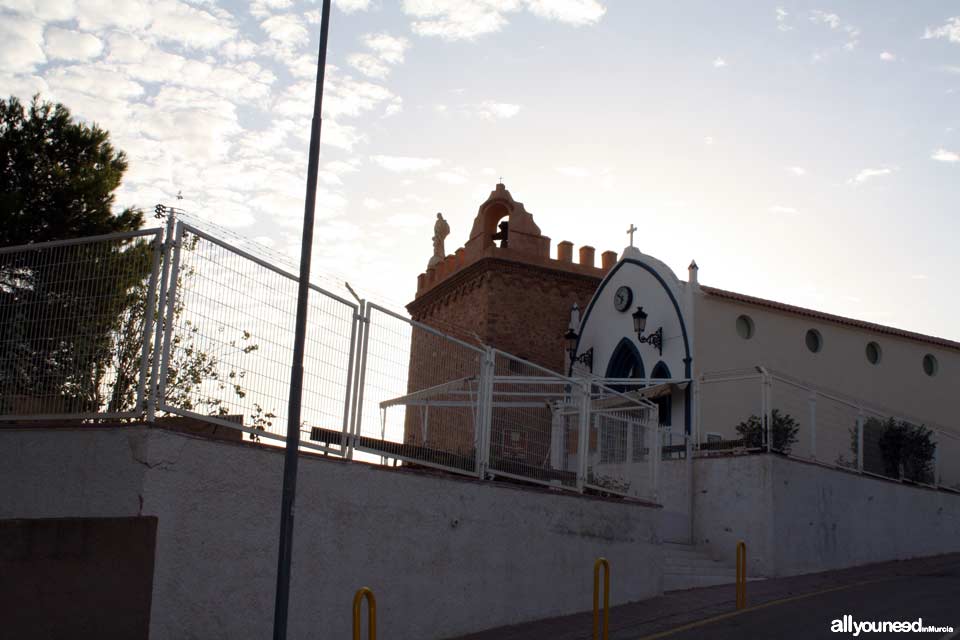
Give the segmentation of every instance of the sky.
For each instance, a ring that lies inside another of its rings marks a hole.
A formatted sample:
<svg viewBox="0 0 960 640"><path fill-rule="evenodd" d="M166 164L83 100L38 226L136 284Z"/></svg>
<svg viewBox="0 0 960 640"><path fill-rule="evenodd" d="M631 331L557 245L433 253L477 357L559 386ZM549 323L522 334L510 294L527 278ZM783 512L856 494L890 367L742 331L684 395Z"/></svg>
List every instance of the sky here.
<svg viewBox="0 0 960 640"><path fill-rule="evenodd" d="M635 243L686 279L688 262L696 258L705 284L960 341L960 299L957 295L960 182L960 3L928 0L815 2L592 0L334 0L330 23L314 256L315 278L319 283L348 281L364 295L397 309L414 298L417 274L426 269L436 211L449 221L448 253L467 241L472 219L500 177L552 241L621 252L630 223L639 227ZM307 0L256 0L250 3L197 0L0 0L0 94L60 100L79 118L105 127L131 164L116 203L151 211L157 202L177 206L295 261L299 250L321 4Z"/></svg>

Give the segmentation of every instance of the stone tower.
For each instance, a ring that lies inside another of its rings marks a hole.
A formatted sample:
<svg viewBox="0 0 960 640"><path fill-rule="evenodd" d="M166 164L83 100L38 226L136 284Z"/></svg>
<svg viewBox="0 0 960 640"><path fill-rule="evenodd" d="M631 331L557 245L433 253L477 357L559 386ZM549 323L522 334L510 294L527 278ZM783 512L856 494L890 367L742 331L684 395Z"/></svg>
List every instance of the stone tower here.
<svg viewBox="0 0 960 640"><path fill-rule="evenodd" d="M414 320L474 342L479 341L558 372L566 373L568 364L563 336L568 327L571 305L576 303L584 310L606 272L616 263L617 255L613 250L602 253L600 266L595 265L595 249L586 245L579 249L578 262L573 262L573 243L566 241L557 244L557 258L551 258L551 240L544 235L522 203L514 200L504 184L498 183L486 201L480 205L466 244L419 275L416 298L406 306Z"/></svg>

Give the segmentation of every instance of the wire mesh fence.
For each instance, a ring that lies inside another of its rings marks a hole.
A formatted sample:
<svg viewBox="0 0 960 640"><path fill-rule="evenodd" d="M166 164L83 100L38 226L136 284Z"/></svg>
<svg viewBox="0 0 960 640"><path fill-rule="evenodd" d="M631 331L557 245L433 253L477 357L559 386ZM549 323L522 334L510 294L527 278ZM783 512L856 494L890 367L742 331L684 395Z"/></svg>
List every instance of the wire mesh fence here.
<svg viewBox="0 0 960 640"><path fill-rule="evenodd" d="M957 471L960 454L960 434L946 427L927 424L893 415L888 411L802 383L783 374L757 369L754 374L749 371L723 372L700 376L698 389L701 417L698 448L702 451L742 449L767 449L797 458L893 480L960 491L960 475ZM749 414L748 418L737 423L732 434L728 425L740 416Z"/></svg>
<svg viewBox="0 0 960 640"><path fill-rule="evenodd" d="M356 450L386 458L427 465L463 473L478 473L478 464L481 376L485 351L373 304L367 304L361 357L360 394L354 428Z"/></svg>
<svg viewBox="0 0 960 640"><path fill-rule="evenodd" d="M570 379L558 374L500 351L495 351L489 446L488 466L491 473L508 477L515 477L542 483L568 487L577 486L577 468L554 467L552 439L562 437L555 427L554 413L560 415L573 401L571 395L572 389Z"/></svg>
<svg viewBox="0 0 960 640"><path fill-rule="evenodd" d="M159 229L0 249L0 420L134 418L184 416L246 432L252 440L285 441L298 283L293 273L191 225L169 221L166 233ZM509 478L572 490L587 490L649 499L657 494L657 470L663 443L658 406L670 407L671 391L691 381L623 381L568 377L464 338L418 323L374 303L354 302L311 284L309 290L301 432L303 446L362 460L422 465L480 477ZM960 432L938 425L924 425L761 368L703 374L694 383L693 403L698 451L763 449L890 479L960 491Z"/></svg>
<svg viewBox="0 0 960 640"><path fill-rule="evenodd" d="M704 374L699 380L696 388L697 406L697 441L700 451L721 450L736 447L760 448L764 445L762 429L757 425L764 415L763 382L762 374L757 369L748 369ZM745 438L744 433L749 427L749 432Z"/></svg>
<svg viewBox="0 0 960 640"><path fill-rule="evenodd" d="M180 224L174 245L167 305L164 311L163 354L160 370L159 408L170 413L198 418L247 431L254 438L284 439L286 430L298 284L297 277L260 260L189 225ZM313 427L338 436L312 441L336 452L345 447L349 423L349 409L355 324L357 305L311 285L308 300L308 329L305 347L301 429L310 434Z"/></svg>
<svg viewBox="0 0 960 640"><path fill-rule="evenodd" d="M661 456L662 435L658 425L658 410L655 404L602 385L592 385L590 395L590 446L586 466L586 484L589 488L607 493L655 500L658 490L657 471Z"/></svg>
<svg viewBox="0 0 960 640"><path fill-rule="evenodd" d="M156 285L159 265L160 229L150 230L0 249L0 416L6 420L69 417L130 417L142 408L149 354L148 347L154 318Z"/></svg>
<svg viewBox="0 0 960 640"><path fill-rule="evenodd" d="M935 466L936 480L939 487L960 493L960 434L954 432L938 431L936 435L937 443Z"/></svg>

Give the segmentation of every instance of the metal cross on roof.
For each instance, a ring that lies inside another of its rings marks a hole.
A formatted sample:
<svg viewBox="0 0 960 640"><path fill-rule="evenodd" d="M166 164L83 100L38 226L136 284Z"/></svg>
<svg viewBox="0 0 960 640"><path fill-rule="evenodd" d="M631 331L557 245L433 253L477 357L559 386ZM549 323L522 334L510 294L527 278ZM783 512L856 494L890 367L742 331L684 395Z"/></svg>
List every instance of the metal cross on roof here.
<svg viewBox="0 0 960 640"><path fill-rule="evenodd" d="M627 231L630 237L630 247L634 247L634 232L638 230L637 226L636 228L631 222L630 228Z"/></svg>

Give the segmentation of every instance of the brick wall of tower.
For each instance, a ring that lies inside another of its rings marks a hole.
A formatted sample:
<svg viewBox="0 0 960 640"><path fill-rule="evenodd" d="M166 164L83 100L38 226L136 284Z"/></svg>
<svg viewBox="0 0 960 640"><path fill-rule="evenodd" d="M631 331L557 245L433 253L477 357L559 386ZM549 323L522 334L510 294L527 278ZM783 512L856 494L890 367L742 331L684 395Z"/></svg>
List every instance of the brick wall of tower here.
<svg viewBox="0 0 960 640"><path fill-rule="evenodd" d="M503 184L498 184L486 202L481 204L466 243L451 254L432 257L427 270L418 276L416 299L406 306L413 320L471 344L490 346L564 375L569 367L564 336L568 328L571 306L575 303L585 310L602 278L616 264L617 254L609 250L600 256L600 265L595 264L595 249L581 246L575 263L572 242L558 242L556 259L550 257L550 238L544 236L523 204L514 200ZM467 410L449 406L448 399L435 388L457 380L473 391L476 356L470 350L420 328L413 330L408 378L408 394L428 390L433 403L428 412L412 404L406 409L404 443L420 448L414 458L466 469L475 457L475 418ZM511 431L522 430L527 437L526 454L508 453L503 445L501 455L515 462L529 458L530 464L542 464L548 449L551 425L549 411L502 407L495 412L491 437L491 460L497 457L497 442L506 442ZM516 368L498 357L497 375L537 375L535 370ZM497 236L504 218L508 219L509 243Z"/></svg>

